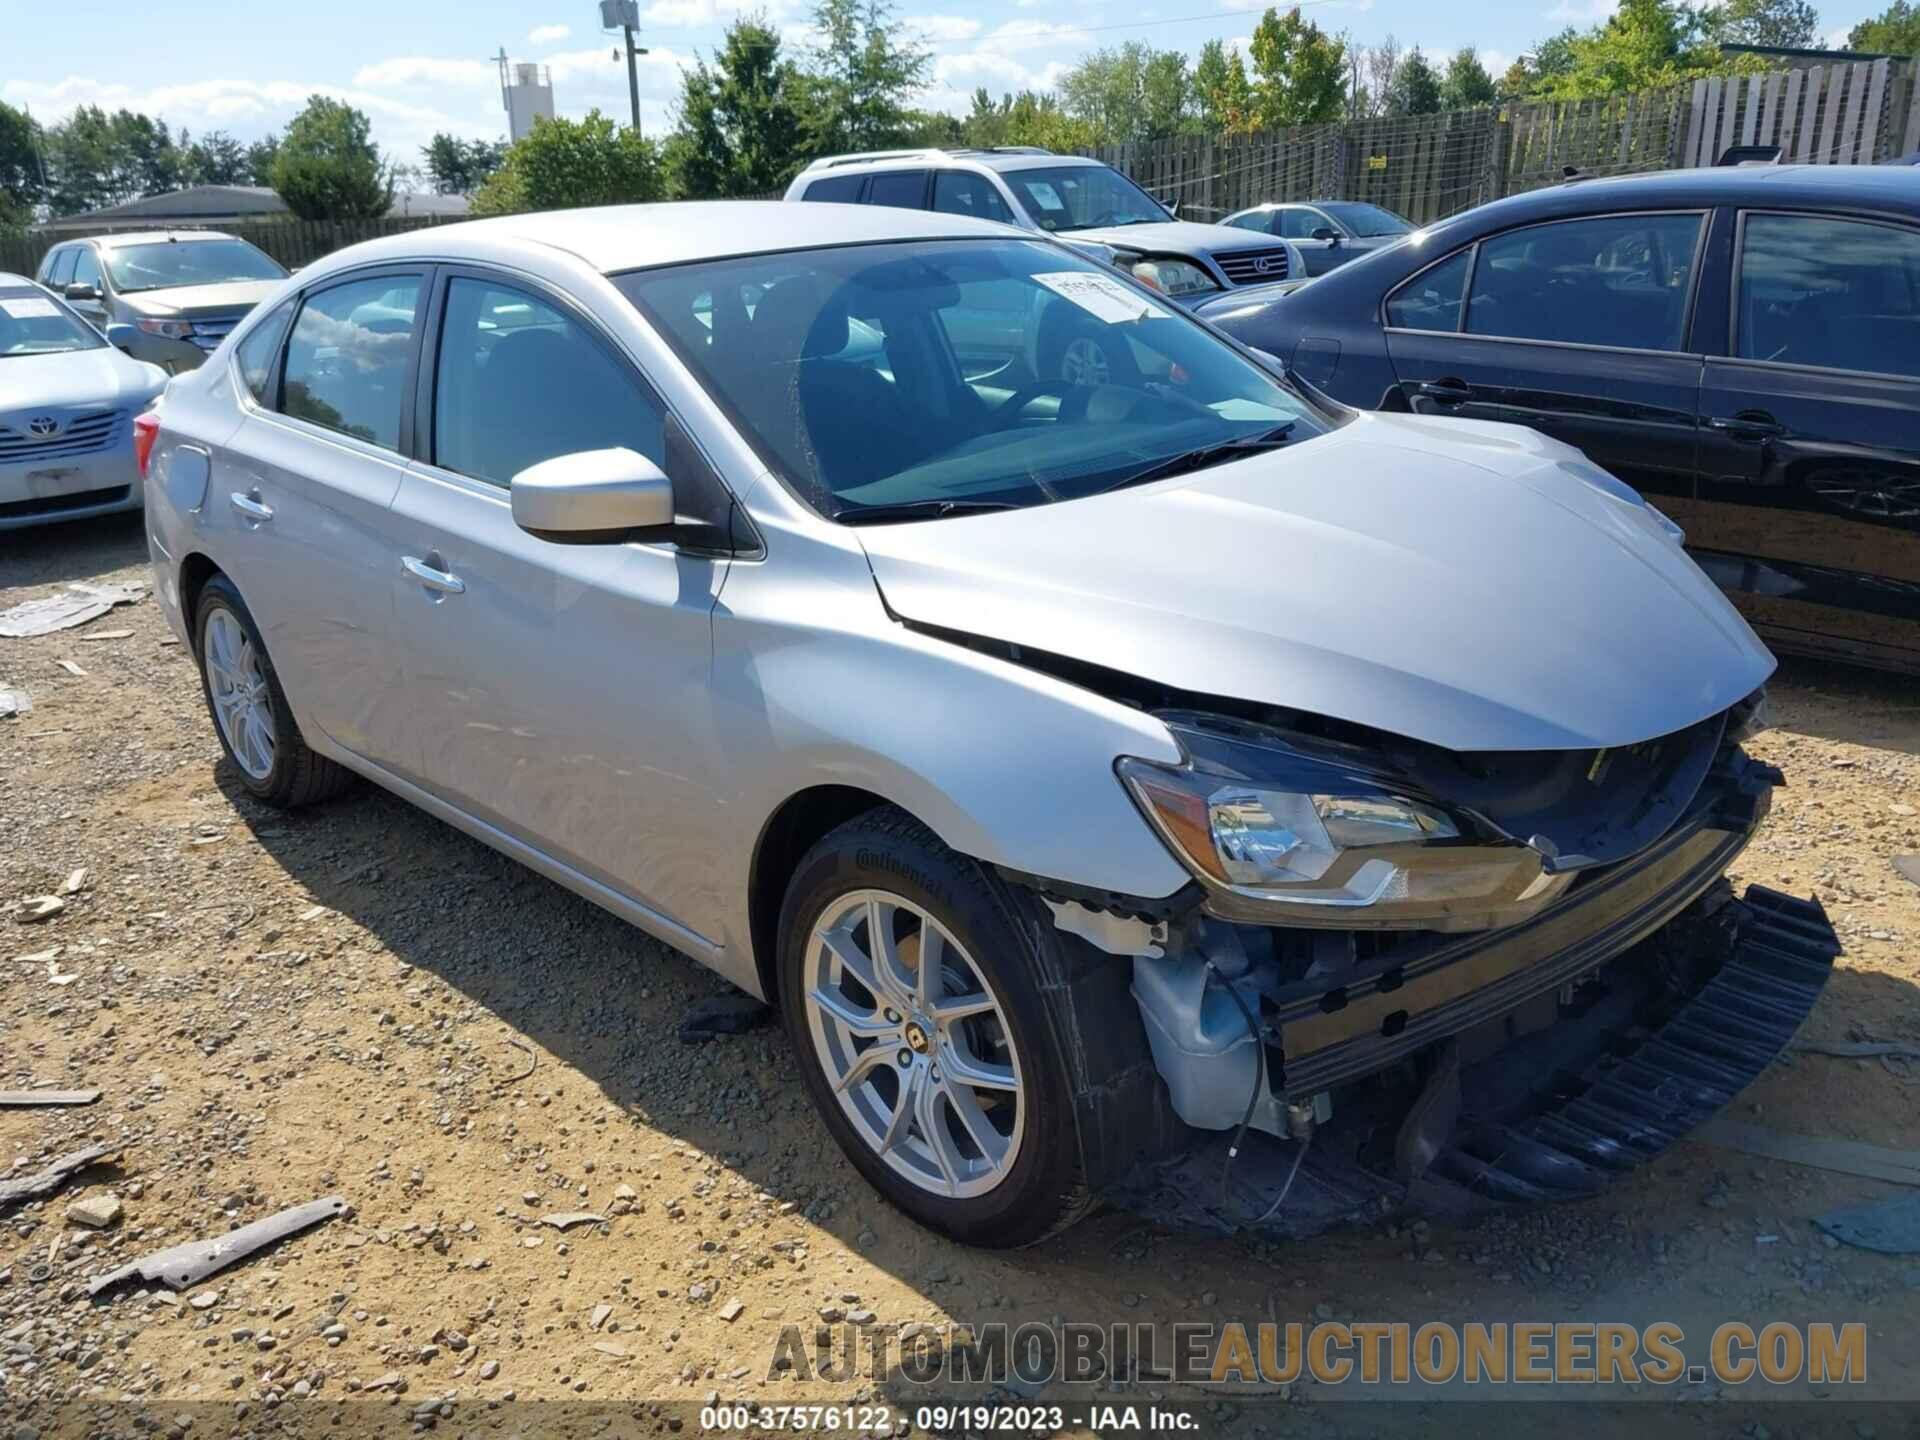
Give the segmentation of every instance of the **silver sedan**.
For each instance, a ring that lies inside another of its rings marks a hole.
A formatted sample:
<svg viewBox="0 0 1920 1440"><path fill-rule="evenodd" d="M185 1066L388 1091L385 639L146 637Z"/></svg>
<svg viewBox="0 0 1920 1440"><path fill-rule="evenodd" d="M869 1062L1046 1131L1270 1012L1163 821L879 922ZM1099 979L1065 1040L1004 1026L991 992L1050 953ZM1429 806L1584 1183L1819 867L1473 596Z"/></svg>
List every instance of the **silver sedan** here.
<svg viewBox="0 0 1920 1440"><path fill-rule="evenodd" d="M1398 1082L1468 1030L1483 1053L1554 1020L1553 999L1605 974L1682 1002L1719 958L1661 968L1632 959L1647 934L1714 899L1721 872L1760 821L1768 781L1738 755L1773 660L1683 552L1674 526L1569 448L1512 427L1334 410L1151 290L1047 239L941 213L727 202L532 215L422 231L348 248L288 281L164 401L147 485L156 592L200 663L206 698L237 781L264 802L297 807L366 777L598 903L778 1006L825 1124L870 1181L920 1221L979 1244L1023 1244L1055 1232L1131 1176L1213 1142L1227 1150L1219 1204L1237 1218L1260 1168L1344 1115L1408 1104ZM1035 362L1059 337L1098 337L1115 362L1096 382L1065 383Z"/></svg>
<svg viewBox="0 0 1920 1440"><path fill-rule="evenodd" d="M136 420L166 388L167 376L158 367L124 356L58 298L24 277L0 273L0 530L137 509L142 503L141 479L136 460Z"/></svg>

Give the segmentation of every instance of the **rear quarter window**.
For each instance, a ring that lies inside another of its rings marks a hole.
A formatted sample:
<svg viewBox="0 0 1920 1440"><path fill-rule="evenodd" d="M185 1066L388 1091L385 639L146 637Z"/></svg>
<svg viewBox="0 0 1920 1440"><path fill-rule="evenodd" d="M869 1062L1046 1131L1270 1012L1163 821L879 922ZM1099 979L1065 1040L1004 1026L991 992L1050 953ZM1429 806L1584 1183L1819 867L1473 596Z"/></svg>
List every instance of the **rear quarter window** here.
<svg viewBox="0 0 1920 1440"><path fill-rule="evenodd" d="M803 192L801 198L810 202L857 203L865 177L860 175L849 175L832 177L811 182Z"/></svg>

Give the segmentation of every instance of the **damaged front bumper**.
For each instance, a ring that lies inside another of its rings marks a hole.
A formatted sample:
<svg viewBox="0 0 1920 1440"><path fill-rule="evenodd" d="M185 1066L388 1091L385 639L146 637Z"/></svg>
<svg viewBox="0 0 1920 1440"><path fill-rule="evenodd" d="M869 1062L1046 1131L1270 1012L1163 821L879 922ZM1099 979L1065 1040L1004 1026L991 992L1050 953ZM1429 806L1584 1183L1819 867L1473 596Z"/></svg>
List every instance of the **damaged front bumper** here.
<svg viewBox="0 0 1920 1440"><path fill-rule="evenodd" d="M1186 1153L1135 1174L1127 1203L1168 1221L1226 1226L1267 1209L1303 1140L1314 1140L1296 1191L1268 1226L1293 1235L1408 1204L1430 1211L1589 1193L1614 1172L1656 1153L1727 1103L1782 1050L1818 998L1840 948L1820 906L1756 887L1736 901L1722 876L1765 817L1779 773L1726 744L1680 818L1654 844L1619 862L1587 871L1551 906L1516 924L1472 935L1310 936L1229 923L1200 912L1122 919L1083 900L1050 895L1057 923L1114 952L1134 955L1133 991L1168 1100L1194 1141ZM1226 1138L1242 1121L1275 1139L1248 1146L1236 1164L1237 1209L1218 1184Z"/></svg>

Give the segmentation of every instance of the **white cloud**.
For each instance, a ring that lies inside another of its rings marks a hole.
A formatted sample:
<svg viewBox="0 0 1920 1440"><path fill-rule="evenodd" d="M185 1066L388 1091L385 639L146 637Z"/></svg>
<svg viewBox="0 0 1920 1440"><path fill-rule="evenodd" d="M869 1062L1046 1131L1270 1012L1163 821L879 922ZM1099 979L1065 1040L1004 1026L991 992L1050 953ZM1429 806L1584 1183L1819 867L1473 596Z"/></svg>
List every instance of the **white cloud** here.
<svg viewBox="0 0 1920 1440"><path fill-rule="evenodd" d="M981 40L979 49L1006 54L1057 46L1084 48L1085 31L1081 28L1039 20L1010 20L998 26Z"/></svg>
<svg viewBox="0 0 1920 1440"><path fill-rule="evenodd" d="M1023 9L1029 9L1038 8L1048 3L1048 0L1014 0L1016 8Z"/></svg>
<svg viewBox="0 0 1920 1440"><path fill-rule="evenodd" d="M978 35L983 27L978 19L963 16L936 14L909 17L903 22L931 43L953 43L969 41Z"/></svg>
<svg viewBox="0 0 1920 1440"><path fill-rule="evenodd" d="M744 14L763 14L776 19L795 12L799 0L655 0L641 15L647 25L667 28L709 26L727 23Z"/></svg>
<svg viewBox="0 0 1920 1440"><path fill-rule="evenodd" d="M1619 0L1561 0L1554 9L1547 12L1547 19L1577 24L1590 25L1609 19L1619 8Z"/></svg>
<svg viewBox="0 0 1920 1440"><path fill-rule="evenodd" d="M527 43L538 46L559 43L569 38L571 34L570 26L563 24L550 24L535 27L528 32Z"/></svg>

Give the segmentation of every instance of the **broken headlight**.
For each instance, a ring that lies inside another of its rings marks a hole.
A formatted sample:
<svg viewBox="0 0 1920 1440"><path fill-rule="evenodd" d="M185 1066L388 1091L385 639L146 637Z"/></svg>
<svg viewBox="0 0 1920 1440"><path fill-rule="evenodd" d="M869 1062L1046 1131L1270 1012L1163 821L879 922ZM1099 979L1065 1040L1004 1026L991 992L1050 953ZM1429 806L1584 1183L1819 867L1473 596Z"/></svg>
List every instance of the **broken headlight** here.
<svg viewBox="0 0 1920 1440"><path fill-rule="evenodd" d="M1230 919L1321 927L1452 930L1486 928L1522 918L1564 890L1572 877L1545 874L1540 854L1528 847L1482 836L1471 820L1416 792L1354 751L1219 717L1175 713L1160 716L1187 755L1184 764L1171 766L1129 757L1119 760L1117 770L1147 818L1209 893L1208 909Z"/></svg>

